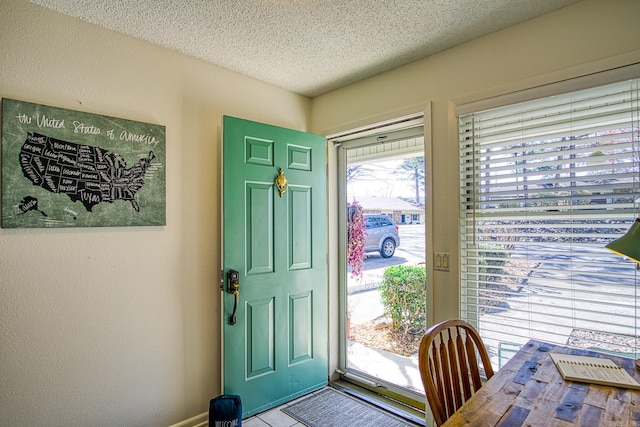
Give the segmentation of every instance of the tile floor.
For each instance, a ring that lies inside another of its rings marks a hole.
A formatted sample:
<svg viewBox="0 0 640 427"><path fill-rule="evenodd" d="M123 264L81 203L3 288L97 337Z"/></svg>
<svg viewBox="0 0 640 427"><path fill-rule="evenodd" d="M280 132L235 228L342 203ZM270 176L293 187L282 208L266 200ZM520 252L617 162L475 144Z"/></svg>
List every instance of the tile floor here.
<svg viewBox="0 0 640 427"><path fill-rule="evenodd" d="M242 422L243 427L293 427L291 426L300 427L305 427L303 425L280 410L280 406L259 414L258 414L247 419Z"/></svg>
<svg viewBox="0 0 640 427"><path fill-rule="evenodd" d="M282 408L296 402L298 400L294 400L288 403L253 416L247 419L242 421L243 427L293 427L291 426L300 427L305 427L304 424L298 422L298 421L281 411ZM299 398L302 399L310 395L306 395Z"/></svg>

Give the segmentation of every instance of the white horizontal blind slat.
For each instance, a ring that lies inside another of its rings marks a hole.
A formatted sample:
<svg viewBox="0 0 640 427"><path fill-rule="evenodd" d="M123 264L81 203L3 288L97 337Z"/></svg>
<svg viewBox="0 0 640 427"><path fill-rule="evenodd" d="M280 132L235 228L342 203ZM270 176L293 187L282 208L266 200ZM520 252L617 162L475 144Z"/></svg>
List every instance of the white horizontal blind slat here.
<svg viewBox="0 0 640 427"><path fill-rule="evenodd" d="M640 143L640 80L633 80L459 116L461 192L460 242L461 254L461 316L477 326L498 369L508 357L506 348L514 348L532 338L577 346L621 353L637 358L640 353L639 341L638 274L634 264L603 248L607 243L625 233L640 211L640 165L638 147Z"/></svg>

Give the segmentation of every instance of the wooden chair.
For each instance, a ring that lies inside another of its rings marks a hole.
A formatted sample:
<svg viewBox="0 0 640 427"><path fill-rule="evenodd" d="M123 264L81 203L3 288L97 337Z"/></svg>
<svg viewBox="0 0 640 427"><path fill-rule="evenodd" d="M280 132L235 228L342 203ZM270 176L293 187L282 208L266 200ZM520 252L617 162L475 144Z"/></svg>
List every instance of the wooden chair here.
<svg viewBox="0 0 640 427"><path fill-rule="evenodd" d="M457 319L451 319L435 325L425 332L419 347L419 369L426 395L436 423L439 427L474 393L482 386L482 381L478 361L478 355L483 365L486 378L491 378L494 374L487 351L477 331L467 322Z"/></svg>

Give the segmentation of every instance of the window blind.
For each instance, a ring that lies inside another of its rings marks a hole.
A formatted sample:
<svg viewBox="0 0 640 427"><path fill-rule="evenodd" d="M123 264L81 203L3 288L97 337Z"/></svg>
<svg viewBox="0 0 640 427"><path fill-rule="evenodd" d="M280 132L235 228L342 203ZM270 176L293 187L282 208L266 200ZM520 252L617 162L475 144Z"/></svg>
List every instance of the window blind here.
<svg viewBox="0 0 640 427"><path fill-rule="evenodd" d="M518 348L532 338L568 345L640 357L638 334L640 315L638 285L639 274L634 263L606 250L604 245L625 233L640 212L640 111L638 79L459 116L461 190L460 244L461 316L476 326L488 347L495 367L500 368Z"/></svg>

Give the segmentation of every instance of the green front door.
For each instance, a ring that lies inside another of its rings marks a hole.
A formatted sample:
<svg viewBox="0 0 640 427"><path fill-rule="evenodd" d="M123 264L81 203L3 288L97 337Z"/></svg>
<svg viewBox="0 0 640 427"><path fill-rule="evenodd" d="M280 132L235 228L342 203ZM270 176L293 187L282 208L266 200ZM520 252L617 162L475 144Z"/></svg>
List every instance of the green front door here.
<svg viewBox="0 0 640 427"><path fill-rule="evenodd" d="M328 339L327 218L326 185L326 139L320 136L225 116L223 120L223 265L225 281L230 269L238 272L238 301L234 325L231 320L235 299L234 293L223 292L223 377L225 394L238 394L242 397L244 418L326 385L328 380ZM289 184L281 196L276 181L280 169Z"/></svg>

